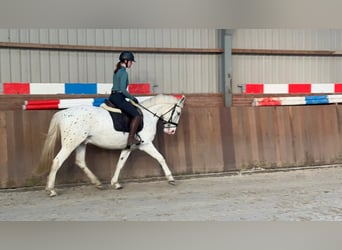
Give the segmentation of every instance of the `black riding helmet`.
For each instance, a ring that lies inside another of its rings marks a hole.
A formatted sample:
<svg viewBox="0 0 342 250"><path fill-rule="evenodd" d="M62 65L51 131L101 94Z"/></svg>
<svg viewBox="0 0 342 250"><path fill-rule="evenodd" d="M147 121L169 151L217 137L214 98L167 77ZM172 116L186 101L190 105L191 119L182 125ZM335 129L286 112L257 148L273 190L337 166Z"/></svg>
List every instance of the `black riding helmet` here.
<svg viewBox="0 0 342 250"><path fill-rule="evenodd" d="M126 60L135 62L133 53L129 51L125 51L121 53L119 57L119 60L122 62Z"/></svg>

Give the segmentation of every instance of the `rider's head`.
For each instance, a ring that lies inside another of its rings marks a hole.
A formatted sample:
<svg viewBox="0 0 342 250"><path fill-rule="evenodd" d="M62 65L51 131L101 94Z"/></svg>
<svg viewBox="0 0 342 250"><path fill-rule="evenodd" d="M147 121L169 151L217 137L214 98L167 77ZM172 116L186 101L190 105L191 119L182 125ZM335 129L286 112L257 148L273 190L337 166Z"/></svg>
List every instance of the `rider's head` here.
<svg viewBox="0 0 342 250"><path fill-rule="evenodd" d="M130 67L133 61L134 62L135 62L133 53L129 51L125 51L121 53L119 57L120 62L125 64L127 66L125 67Z"/></svg>

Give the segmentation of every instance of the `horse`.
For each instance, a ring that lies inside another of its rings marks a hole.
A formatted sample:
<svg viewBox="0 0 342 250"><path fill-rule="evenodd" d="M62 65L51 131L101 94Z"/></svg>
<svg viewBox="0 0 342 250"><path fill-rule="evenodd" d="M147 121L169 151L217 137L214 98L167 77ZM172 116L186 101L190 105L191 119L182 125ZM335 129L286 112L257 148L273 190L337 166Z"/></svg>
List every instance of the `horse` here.
<svg viewBox="0 0 342 250"><path fill-rule="evenodd" d="M122 187L118 180L120 173L132 151L137 149L145 152L158 161L169 183L174 185L175 181L163 155L158 151L152 143L155 137L157 130L157 124L160 120L163 125L163 132L170 135L175 134L185 99L185 95L180 98L170 95L164 95L160 94L146 99L137 104L143 116L143 128L138 134L141 139L141 143L130 148L126 148L128 136L128 132L117 131L113 125L113 121L109 112L105 108L94 106L77 106L68 108L57 112L53 115L49 125L48 132L43 147L39 164L39 168L43 169L50 164L50 171L47 178L46 189L50 197L56 196L55 181L57 172L71 153L75 151L75 164L80 167L90 180L90 182L100 189L105 188L99 180L87 166L85 159L86 151L86 146L88 143L104 149L117 150L121 150L114 174L110 182L111 187L117 189L121 189ZM56 143L60 140L61 148L54 157Z"/></svg>

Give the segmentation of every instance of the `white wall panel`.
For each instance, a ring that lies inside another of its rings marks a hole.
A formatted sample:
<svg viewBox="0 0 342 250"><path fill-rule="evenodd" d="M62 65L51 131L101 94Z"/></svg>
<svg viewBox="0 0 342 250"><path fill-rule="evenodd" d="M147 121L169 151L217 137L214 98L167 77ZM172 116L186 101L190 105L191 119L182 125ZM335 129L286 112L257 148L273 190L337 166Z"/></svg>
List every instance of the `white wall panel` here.
<svg viewBox="0 0 342 250"><path fill-rule="evenodd" d="M10 56L9 60L10 66L10 74L12 79L15 79L12 81L21 81L22 76L21 73L20 54L20 50L16 49L12 49L9 54Z"/></svg>
<svg viewBox="0 0 342 250"><path fill-rule="evenodd" d="M316 30L310 29L306 30L288 29L238 29L233 31L233 48L260 49L276 49L321 50L327 49L331 50L341 50L342 46L341 42L342 30L332 30L328 29L320 30Z"/></svg>
<svg viewBox="0 0 342 250"><path fill-rule="evenodd" d="M0 70L2 78L3 79L11 79L11 70L10 55L10 51L8 50L0 50ZM0 89L2 92L2 83L5 82L6 82L6 80L2 80L0 85Z"/></svg>
<svg viewBox="0 0 342 250"><path fill-rule="evenodd" d="M238 86L248 82L261 82L266 84L279 83L302 82L321 83L338 82L342 82L342 72L341 68L342 62L342 57L293 56L260 56L232 55L233 92L239 92L240 90ZM342 51L342 30L328 30L330 29L321 30L273 29L239 29L234 31L233 36L233 48L252 49L276 49L299 50L331 50Z"/></svg>
<svg viewBox="0 0 342 250"><path fill-rule="evenodd" d="M215 29L0 29L0 42L46 43L55 44L111 46L122 47L151 47L194 48L217 48L217 37ZM0 49L0 83L17 81L36 82L112 82L113 69L118 60L119 53L89 52L75 52L35 50ZM157 93L177 92L198 93L205 93L218 92L219 86L217 72L217 55L168 54L152 53L136 53L136 62L130 71L130 82L148 82L159 87L154 88Z"/></svg>

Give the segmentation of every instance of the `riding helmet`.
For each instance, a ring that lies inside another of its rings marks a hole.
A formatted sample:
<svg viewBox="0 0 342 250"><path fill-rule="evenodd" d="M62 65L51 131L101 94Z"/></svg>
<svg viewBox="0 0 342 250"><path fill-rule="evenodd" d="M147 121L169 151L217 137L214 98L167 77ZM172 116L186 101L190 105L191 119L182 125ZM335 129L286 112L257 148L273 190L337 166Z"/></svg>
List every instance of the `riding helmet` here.
<svg viewBox="0 0 342 250"><path fill-rule="evenodd" d="M129 51L125 51L121 53L119 57L119 60L122 62L126 60L135 62L133 53Z"/></svg>

